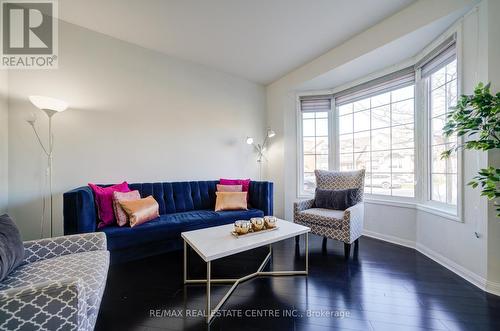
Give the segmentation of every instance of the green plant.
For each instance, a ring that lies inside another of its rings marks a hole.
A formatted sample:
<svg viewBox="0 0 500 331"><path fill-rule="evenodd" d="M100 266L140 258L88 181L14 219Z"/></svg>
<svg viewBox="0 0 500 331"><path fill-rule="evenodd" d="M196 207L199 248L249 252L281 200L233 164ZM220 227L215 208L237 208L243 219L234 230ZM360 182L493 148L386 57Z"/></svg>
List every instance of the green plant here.
<svg viewBox="0 0 500 331"><path fill-rule="evenodd" d="M452 111L448 115L446 124L443 129L445 137L449 137L455 134L459 137L464 137L464 144L458 143L450 149L442 153L442 158L449 158L452 152L462 149L477 150L486 151L500 148L500 92L495 95L490 93L490 84L485 85L480 82L475 89L473 95L462 95L459 99L456 106L450 108ZM500 169L492 167L480 169L479 173L467 184L475 188L481 185L481 195L487 197L490 201L500 197ZM497 217L500 217L500 205L495 204L498 212Z"/></svg>

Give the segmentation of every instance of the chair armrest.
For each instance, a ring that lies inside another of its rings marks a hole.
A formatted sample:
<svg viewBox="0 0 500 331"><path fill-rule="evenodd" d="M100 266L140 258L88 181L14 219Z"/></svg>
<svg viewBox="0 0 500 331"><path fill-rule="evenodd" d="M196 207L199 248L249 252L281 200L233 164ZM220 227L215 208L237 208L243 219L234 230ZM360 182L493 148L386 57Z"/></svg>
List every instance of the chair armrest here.
<svg viewBox="0 0 500 331"><path fill-rule="evenodd" d="M273 216L273 183L266 181L251 181L248 194L249 194L249 202L252 207L263 211L265 216Z"/></svg>
<svg viewBox="0 0 500 331"><path fill-rule="evenodd" d="M86 318L87 304L85 298L85 290L83 284L78 279L72 278L56 281L49 281L21 287L0 291L0 330L35 329L44 325L43 329L74 330L86 329L85 327L88 322ZM36 320L36 325L33 320L37 315L43 320ZM24 306L31 307L27 310L19 308Z"/></svg>
<svg viewBox="0 0 500 331"><path fill-rule="evenodd" d="M63 194L63 204L64 226L64 234L67 235L81 233L95 232L97 229L97 214L95 205L93 192L88 186L84 186L72 190Z"/></svg>
<svg viewBox="0 0 500 331"><path fill-rule="evenodd" d="M294 202L294 214L301 211L312 208L314 205L314 199L310 199L306 200L303 200Z"/></svg>
<svg viewBox="0 0 500 331"><path fill-rule="evenodd" d="M25 253L24 258L24 263L31 263L39 260L43 260L69 254L100 250L107 250L107 246L106 235L102 232L94 232L92 233L79 234L73 235L56 237L52 238L48 238L24 242Z"/></svg>
<svg viewBox="0 0 500 331"><path fill-rule="evenodd" d="M344 218L352 219L355 218L359 218L363 219L364 217L364 202L360 202L355 205L350 207L344 211Z"/></svg>
<svg viewBox="0 0 500 331"><path fill-rule="evenodd" d="M344 239L344 242L351 243L356 240L362 235L364 219L364 204L365 203L361 202L353 206L352 206L344 211L343 227L348 237Z"/></svg>

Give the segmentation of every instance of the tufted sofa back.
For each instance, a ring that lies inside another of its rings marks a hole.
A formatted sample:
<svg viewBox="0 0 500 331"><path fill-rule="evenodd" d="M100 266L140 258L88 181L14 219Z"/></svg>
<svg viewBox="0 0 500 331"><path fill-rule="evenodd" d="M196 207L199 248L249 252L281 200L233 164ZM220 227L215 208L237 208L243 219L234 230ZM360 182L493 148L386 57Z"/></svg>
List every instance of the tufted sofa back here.
<svg viewBox="0 0 500 331"><path fill-rule="evenodd" d="M216 186L220 181L190 181L188 182L138 183L129 184L130 189L139 191L142 197L152 195L159 204L159 211L160 215L190 211L195 210L213 210L215 207L216 193ZM92 191L87 185L64 193L63 198L64 230L65 234L92 232L96 230L97 220L96 222L97 212ZM251 208L259 209L263 211L265 215L273 215L273 183L265 181L251 181L249 189L249 203Z"/></svg>
<svg viewBox="0 0 500 331"><path fill-rule="evenodd" d="M195 182L183 182L161 183L145 183L129 184L130 190L139 190L141 197L145 197L152 195L159 204L159 214L167 214L194 210L213 209L215 205L216 191L216 185L219 181L197 181Z"/></svg>

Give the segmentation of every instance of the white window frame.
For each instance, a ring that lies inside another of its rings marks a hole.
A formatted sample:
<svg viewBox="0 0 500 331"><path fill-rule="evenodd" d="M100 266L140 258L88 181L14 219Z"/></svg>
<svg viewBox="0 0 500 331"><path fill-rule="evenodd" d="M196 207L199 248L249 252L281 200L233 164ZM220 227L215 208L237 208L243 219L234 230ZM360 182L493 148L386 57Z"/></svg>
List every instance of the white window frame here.
<svg viewBox="0 0 500 331"><path fill-rule="evenodd" d="M319 91L300 93L296 95L297 140L297 151L298 155L297 160L297 165L298 175L297 186L298 198L303 199L312 197L311 195L304 191L304 170L303 149L304 151L303 142L303 124L301 104L301 97L310 96L321 95L323 96L332 95L330 110L328 112L328 129L329 155L328 165L329 163L329 170L335 169L334 163L335 161L334 152L336 154L337 148L333 146L335 139L333 139L334 126L333 119L333 109L335 109L334 101L332 93L329 91Z"/></svg>
<svg viewBox="0 0 500 331"><path fill-rule="evenodd" d="M428 149L429 129L429 115L427 94L425 88L425 79L421 79L421 71L418 67L415 71L414 117L415 155L415 198L367 194L365 200L370 203L417 209L451 220L463 222L463 150L458 150L457 155L457 206L450 209L450 205L430 200L430 166L428 160L430 153ZM344 90L397 71L410 65L414 65L422 59L430 54L444 41L454 35L456 36L457 78L458 97L463 93L462 88L463 71L462 64L462 43L461 22L459 22L423 50L420 54L409 60L353 82L332 90L311 91L296 94L297 102L297 170L297 195L298 199L309 198L313 196L303 191L303 171L302 120L300 105L300 96L315 95L335 94ZM330 170L339 170L339 142L337 138L338 132L338 123L335 98L333 98L328 116L329 120L329 140L330 144L329 165ZM462 143L463 139L459 137L458 144Z"/></svg>
<svg viewBox="0 0 500 331"><path fill-rule="evenodd" d="M458 221L463 221L463 149L457 150L457 206L437 201L431 199L432 195L431 189L431 172L432 152L430 148L430 136L431 132L430 115L430 105L428 79L421 77L421 69L417 69L418 82L421 98L421 112L422 118L421 122L423 135L420 148L422 149L421 156L422 175L424 179L422 183L421 196L419 209L435 213L439 216ZM462 93L462 72L461 39L460 30L457 31L456 50L457 72L457 100ZM463 137L457 137L457 145L463 144Z"/></svg>
<svg viewBox="0 0 500 331"><path fill-rule="evenodd" d="M409 197L367 193L364 195L370 200L374 200L386 202L395 202L410 203L414 203L418 195L417 190L417 186L415 183L414 190L414 197ZM414 117L413 121L414 131L414 158L415 160L414 179L416 182L417 176L417 158L417 144L416 137L417 139L416 130L416 115L417 111L416 104L416 80L413 85L414 85ZM341 154L337 153L339 147L339 139L335 139L339 136L338 131L338 118L337 109L335 105L334 112L334 118L336 122L336 130L333 138L336 140L337 149L334 157L336 161L334 170L340 169L340 155ZM386 93L395 89L390 88L385 90L380 91L380 94ZM411 85L404 85L396 88L397 89L409 86ZM392 132L392 125L387 128L391 128ZM390 150L392 154L392 145ZM373 176L374 172L371 172L372 177ZM371 133L371 129L369 132ZM392 176L392 169L391 174Z"/></svg>

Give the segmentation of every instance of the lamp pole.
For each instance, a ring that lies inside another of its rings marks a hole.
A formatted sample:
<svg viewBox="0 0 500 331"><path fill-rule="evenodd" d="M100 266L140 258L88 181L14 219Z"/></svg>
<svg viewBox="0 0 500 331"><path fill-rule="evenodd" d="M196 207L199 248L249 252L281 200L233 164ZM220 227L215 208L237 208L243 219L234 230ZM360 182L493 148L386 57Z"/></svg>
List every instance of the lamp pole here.
<svg viewBox="0 0 500 331"><path fill-rule="evenodd" d="M44 112L48 117L48 148L45 148L35 126L35 118L27 121L31 125L39 144L47 157L47 163L46 176L48 177L49 195L49 200L50 208L49 212L50 218L50 236L54 236L53 221L53 167L53 155L54 139L52 131L52 116L58 112L61 112L67 109L68 105L66 102L53 98L42 96L30 96L29 99L36 107ZM41 221L41 235L43 238L44 221L46 201L44 195L43 210Z"/></svg>
<svg viewBox="0 0 500 331"><path fill-rule="evenodd" d="M53 170L53 144L52 121L52 117L57 112L49 109L41 109L48 115L49 123L48 127L49 139L48 165L48 168L49 191L50 215L50 236L53 237L53 182L52 178Z"/></svg>
<svg viewBox="0 0 500 331"><path fill-rule="evenodd" d="M262 180L262 162L264 157L263 152L264 154L265 147L269 140L271 138L275 136L275 132L269 128L268 128L263 142L262 144L258 144L254 143L254 139L251 137L247 137L246 141L248 145L253 145L258 154L257 161L257 162L259 166L259 180Z"/></svg>

